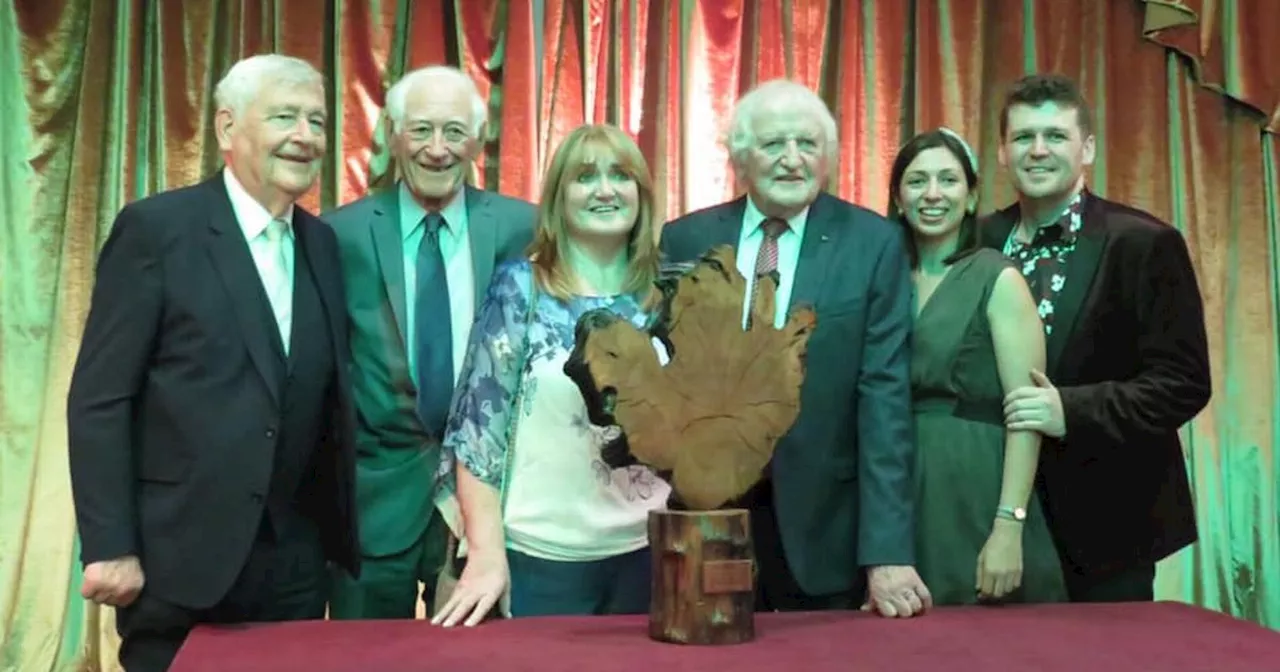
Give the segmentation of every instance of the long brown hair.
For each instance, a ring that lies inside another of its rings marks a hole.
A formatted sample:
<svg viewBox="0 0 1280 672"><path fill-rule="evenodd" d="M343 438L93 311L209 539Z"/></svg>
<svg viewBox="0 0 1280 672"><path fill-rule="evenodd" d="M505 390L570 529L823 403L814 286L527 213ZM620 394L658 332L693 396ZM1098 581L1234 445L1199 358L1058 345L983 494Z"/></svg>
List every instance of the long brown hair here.
<svg viewBox="0 0 1280 672"><path fill-rule="evenodd" d="M628 247L628 274L623 291L638 296L647 308L657 299L654 283L658 273L660 256L655 230L657 226L653 192L653 182L647 163L635 142L619 128L611 125L581 125L572 131L561 143L552 157L544 178L539 205L534 238L528 249L533 268L534 280L541 291L564 300L572 295L571 269L564 263L570 236L564 208L565 186L575 180L590 167L589 160L596 150L605 149L613 152L621 169L638 184L639 208L637 220L630 233Z"/></svg>

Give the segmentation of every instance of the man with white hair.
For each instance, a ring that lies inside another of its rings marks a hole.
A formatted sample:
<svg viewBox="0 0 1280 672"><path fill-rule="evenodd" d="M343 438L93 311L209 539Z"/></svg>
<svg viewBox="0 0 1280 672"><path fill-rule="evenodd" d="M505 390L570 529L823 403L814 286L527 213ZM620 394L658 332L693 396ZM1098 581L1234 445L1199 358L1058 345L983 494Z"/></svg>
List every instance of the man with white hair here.
<svg viewBox="0 0 1280 672"><path fill-rule="evenodd" d="M155 195L127 205L118 215L100 257L91 306L68 397L69 462L84 568L82 595L96 603L116 607L121 663L128 672L166 670L189 632L196 624L324 618L328 561L359 573L355 526L353 415L348 380L344 289L334 233L294 203L317 181L326 142L325 96L322 76L306 61L274 54L251 57L235 64L216 87L214 127L226 167L204 183Z"/></svg>
<svg viewBox="0 0 1280 672"><path fill-rule="evenodd" d="M335 577L330 612L332 618L414 618L420 581L427 610L431 611L437 575L444 564L449 530L433 503L442 431L479 299L483 298L495 265L520 255L531 241L535 209L530 203L470 187L465 182L482 148L487 106L471 80L457 69L432 65L409 73L387 91L386 132L399 178L390 189L373 193L324 216L339 238L347 284L355 401L359 420L357 432L357 487L363 574L358 579L340 571Z"/></svg>
<svg viewBox="0 0 1280 672"><path fill-rule="evenodd" d="M747 193L736 200L685 215L664 227L661 247L671 262L693 261L715 245L734 245L738 267L749 283L744 302L744 325L757 282L777 283L775 326L781 328L792 305L809 304L817 311L817 327L808 344L799 418L780 440L762 482L739 503L751 511L757 561L757 608L763 610L811 610L865 607L894 618L926 611L932 599L914 569L912 468L914 459L909 373L912 291L904 242L897 228L884 217L823 192L837 148L835 121L820 98L804 86L782 79L762 84L738 101L727 142L735 174Z"/></svg>

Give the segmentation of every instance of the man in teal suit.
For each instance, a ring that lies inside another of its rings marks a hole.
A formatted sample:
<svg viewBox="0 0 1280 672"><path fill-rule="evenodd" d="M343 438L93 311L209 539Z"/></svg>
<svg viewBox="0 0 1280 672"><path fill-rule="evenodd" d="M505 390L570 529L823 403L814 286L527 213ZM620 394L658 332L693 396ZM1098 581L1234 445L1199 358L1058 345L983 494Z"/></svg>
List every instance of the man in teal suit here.
<svg viewBox="0 0 1280 672"><path fill-rule="evenodd" d="M487 107L472 81L457 69L433 65L407 74L386 93L387 135L399 177L392 188L370 194L324 216L338 236L346 284L357 425L357 507L363 568L359 580L342 571L335 575L330 607L333 619L414 618L419 581L426 583L423 598L430 611L437 574L444 563L449 530L433 503L440 437L473 320L496 263L521 255L531 239L536 210L530 203L467 187L464 180L481 149Z"/></svg>

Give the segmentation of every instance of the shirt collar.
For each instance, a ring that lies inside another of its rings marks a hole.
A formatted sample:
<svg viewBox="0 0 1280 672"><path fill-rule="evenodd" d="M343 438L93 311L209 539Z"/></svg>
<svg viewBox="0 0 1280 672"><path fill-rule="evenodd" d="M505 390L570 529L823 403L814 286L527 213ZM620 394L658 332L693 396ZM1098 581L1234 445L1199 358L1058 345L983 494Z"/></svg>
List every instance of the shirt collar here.
<svg viewBox="0 0 1280 672"><path fill-rule="evenodd" d="M759 230L761 225L768 217L758 209L749 194L746 198L746 208L744 213L742 234L744 239ZM811 204L787 220L789 229L781 235L785 236L793 233L802 238Z"/></svg>
<svg viewBox="0 0 1280 672"><path fill-rule="evenodd" d="M402 240L406 240L416 232L427 212L413 196L406 184L399 180L397 190ZM444 227L456 235L460 232L460 228L465 221L466 207L465 200L466 186L458 190L439 212L444 220Z"/></svg>
<svg viewBox="0 0 1280 672"><path fill-rule="evenodd" d="M231 168L227 166L223 171L224 183L232 206L233 212L247 240L252 240L260 236L274 218L261 203L251 196L235 176ZM291 203L280 217L285 223L285 237L292 237L292 224L294 205Z"/></svg>
<svg viewBox="0 0 1280 672"><path fill-rule="evenodd" d="M1074 241L1083 225L1083 216L1084 190L1082 189L1065 205L1059 215L1050 223L1040 228L1044 230L1056 228L1060 229L1059 238L1064 242L1070 242ZM1033 241L1042 234L1038 230L1032 237Z"/></svg>

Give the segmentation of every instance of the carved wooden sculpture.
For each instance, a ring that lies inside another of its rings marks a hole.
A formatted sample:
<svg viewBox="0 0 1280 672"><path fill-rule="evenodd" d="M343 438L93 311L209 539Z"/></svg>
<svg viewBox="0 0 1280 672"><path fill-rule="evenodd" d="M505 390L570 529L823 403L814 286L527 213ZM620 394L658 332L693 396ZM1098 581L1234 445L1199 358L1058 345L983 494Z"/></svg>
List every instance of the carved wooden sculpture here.
<svg viewBox="0 0 1280 672"><path fill-rule="evenodd" d="M767 278L758 282L748 330L741 327L746 280L737 270L732 247L713 248L689 270L659 283L664 295L662 316L648 333L604 311L587 314L578 324L575 348L564 369L582 390L593 424L620 426L621 437L603 451L603 458L613 469L637 462L649 466L673 485L667 511L655 511L650 518L650 541L654 557L654 596L651 614L651 636L662 640L695 643L731 643L752 638L752 552L747 511L739 509L720 510L749 491L760 479L779 438L792 426L798 414L805 346L817 320L808 307L793 310L782 330L773 328L776 283ZM655 336L666 345L672 360L662 367L651 342Z"/></svg>

